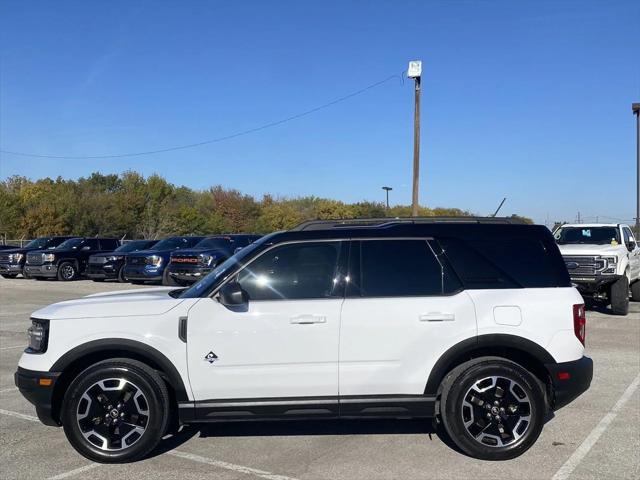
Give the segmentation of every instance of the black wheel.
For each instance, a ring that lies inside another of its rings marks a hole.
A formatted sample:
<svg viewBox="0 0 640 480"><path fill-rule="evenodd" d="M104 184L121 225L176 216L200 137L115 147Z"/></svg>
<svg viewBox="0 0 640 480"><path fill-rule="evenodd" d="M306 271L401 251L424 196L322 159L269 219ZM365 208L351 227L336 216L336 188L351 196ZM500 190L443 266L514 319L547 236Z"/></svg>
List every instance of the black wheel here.
<svg viewBox="0 0 640 480"><path fill-rule="evenodd" d="M629 278L625 275L611 285L610 292L610 298L612 313L616 315L627 315L629 311Z"/></svg>
<svg viewBox="0 0 640 480"><path fill-rule="evenodd" d="M17 277L17 274L1 274L2 277L8 279L13 279Z"/></svg>
<svg viewBox="0 0 640 480"><path fill-rule="evenodd" d="M451 372L445 379L440 404L440 415L447 433L451 439L464 453L475 458L486 460L505 460L514 458L522 454L534 444L542 430L546 408L544 392L538 380L526 370L514 363L504 359L488 357L467 363Z"/></svg>
<svg viewBox="0 0 640 480"><path fill-rule="evenodd" d="M163 274L162 285L169 286L179 286L179 283L169 275L168 269L165 269Z"/></svg>
<svg viewBox="0 0 640 480"><path fill-rule="evenodd" d="M24 279L30 279L32 278L23 268L22 275Z"/></svg>
<svg viewBox="0 0 640 480"><path fill-rule="evenodd" d="M77 269L74 263L70 262L64 262L59 265L57 275L57 279L60 281L71 281L76 279L78 275Z"/></svg>
<svg viewBox="0 0 640 480"><path fill-rule="evenodd" d="M631 297L632 301L636 302L640 302L640 280L638 280L631 284Z"/></svg>
<svg viewBox="0 0 640 480"><path fill-rule="evenodd" d="M118 271L117 279L119 283L126 283L127 281L125 277L124 276L124 267L121 267Z"/></svg>
<svg viewBox="0 0 640 480"><path fill-rule="evenodd" d="M62 422L67 439L77 451L90 460L103 463L119 463L135 461L147 456L157 445L166 430L169 418L169 398L166 386L163 381L155 371L143 363L128 359L112 359L97 363L80 373L67 389L62 406Z"/></svg>

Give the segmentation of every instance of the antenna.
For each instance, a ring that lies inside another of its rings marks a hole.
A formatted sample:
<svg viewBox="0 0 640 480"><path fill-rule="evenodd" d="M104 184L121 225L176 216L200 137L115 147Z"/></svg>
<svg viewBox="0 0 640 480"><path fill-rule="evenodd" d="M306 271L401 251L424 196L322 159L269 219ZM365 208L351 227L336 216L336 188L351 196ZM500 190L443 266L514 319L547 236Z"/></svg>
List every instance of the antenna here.
<svg viewBox="0 0 640 480"><path fill-rule="evenodd" d="M502 207L505 202L507 198L508 197L504 197L496 210L491 217L496 217L498 213Z"/></svg>

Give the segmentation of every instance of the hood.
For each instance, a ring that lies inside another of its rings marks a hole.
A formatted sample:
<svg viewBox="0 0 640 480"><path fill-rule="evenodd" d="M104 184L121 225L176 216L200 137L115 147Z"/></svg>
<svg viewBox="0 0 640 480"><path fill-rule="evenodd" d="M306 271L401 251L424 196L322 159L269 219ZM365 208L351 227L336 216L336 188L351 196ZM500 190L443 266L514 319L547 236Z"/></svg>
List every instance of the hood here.
<svg viewBox="0 0 640 480"><path fill-rule="evenodd" d="M562 255L598 255L609 256L619 254L623 248L626 252L626 247L620 245L614 246L610 244L599 245L593 244L567 244L558 246Z"/></svg>
<svg viewBox="0 0 640 480"><path fill-rule="evenodd" d="M168 292L177 289L173 287L159 287L155 288L128 290L93 294L79 299L60 302L48 306L33 313L32 317L52 320L63 319L92 318L115 317L144 315L146 316L163 314L179 305L184 300L171 297Z"/></svg>
<svg viewBox="0 0 640 480"><path fill-rule="evenodd" d="M11 254L22 253L22 254L33 251L31 249L21 248L17 247L19 248L5 249L0 250L0 254L7 254L5 255Z"/></svg>
<svg viewBox="0 0 640 480"><path fill-rule="evenodd" d="M181 250L171 251L172 255L181 256L196 256L200 254L205 254L221 256L228 256L232 253L219 248L209 248L203 247L205 248L179 249Z"/></svg>
<svg viewBox="0 0 640 480"><path fill-rule="evenodd" d="M148 250L140 250L135 252L131 252L127 254L127 256L136 257L144 257L154 255L165 255L170 253L176 250L177 249L172 249L154 250L150 249Z"/></svg>

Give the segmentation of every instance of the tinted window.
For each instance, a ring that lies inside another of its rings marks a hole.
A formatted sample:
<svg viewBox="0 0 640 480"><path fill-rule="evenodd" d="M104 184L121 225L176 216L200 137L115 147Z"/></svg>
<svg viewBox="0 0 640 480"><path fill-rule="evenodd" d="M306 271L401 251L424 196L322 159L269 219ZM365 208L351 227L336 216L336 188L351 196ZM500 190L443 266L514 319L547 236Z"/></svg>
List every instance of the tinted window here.
<svg viewBox="0 0 640 480"><path fill-rule="evenodd" d="M100 249L103 250L115 250L119 245L119 241L115 239L104 239L100 240Z"/></svg>
<svg viewBox="0 0 640 480"><path fill-rule="evenodd" d="M197 243L203 238L200 237L169 237L158 242L153 248L155 250L169 250L183 248L188 248L193 246Z"/></svg>
<svg viewBox="0 0 640 480"><path fill-rule="evenodd" d="M81 248L85 249L87 246L91 250L97 250L100 248L99 245L99 241L96 239L88 239L82 244Z"/></svg>
<svg viewBox="0 0 640 480"><path fill-rule="evenodd" d="M250 300L311 299L320 299L334 296L334 285L341 242L320 242L318 243L300 243L281 246L264 253L240 272L238 280L242 287L248 294Z"/></svg>
<svg viewBox="0 0 640 480"><path fill-rule="evenodd" d="M118 247L115 251L124 253L128 252L132 252L149 248L155 244L155 241L150 241L143 240L139 241L132 241L125 243Z"/></svg>
<svg viewBox="0 0 640 480"><path fill-rule="evenodd" d="M562 227L557 231L555 236L558 244L609 244L615 241L620 243L619 230L614 227Z"/></svg>
<svg viewBox="0 0 640 480"><path fill-rule="evenodd" d="M442 295L443 271L426 240L373 240L360 242L360 272L354 280L358 283L360 297L385 297Z"/></svg>
<svg viewBox="0 0 640 480"><path fill-rule="evenodd" d="M446 255L454 269L467 288L473 289L504 288L526 287L530 288L559 286L559 274L557 266L543 242L539 240L515 237L507 239L502 238L478 239L468 242L458 239L439 239L442 245Z"/></svg>
<svg viewBox="0 0 640 480"><path fill-rule="evenodd" d="M227 237L212 237L210 238L206 238L200 241L195 247L198 248L230 250L235 241Z"/></svg>

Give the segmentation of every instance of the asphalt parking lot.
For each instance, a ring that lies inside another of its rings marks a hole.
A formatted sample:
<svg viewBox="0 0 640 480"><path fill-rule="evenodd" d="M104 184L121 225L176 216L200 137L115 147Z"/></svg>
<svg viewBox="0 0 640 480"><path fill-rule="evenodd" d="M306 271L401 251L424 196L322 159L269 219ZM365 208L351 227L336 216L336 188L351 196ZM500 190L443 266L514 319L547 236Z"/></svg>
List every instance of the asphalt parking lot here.
<svg viewBox="0 0 640 480"><path fill-rule="evenodd" d="M24 345L31 312L50 303L102 291L141 287L128 285L82 281L67 283L0 279L0 479L89 478L247 479L256 478L275 480L306 479L453 479L471 478L524 479L634 479L640 476L640 304L631 304L632 312L626 317L615 317L602 310L588 312L587 349L595 364L594 380L589 391L573 403L558 412L546 426L536 445L519 459L498 463L478 461L462 455L443 442L426 422L413 420L301 422L217 425L186 429L176 436L165 439L152 457L138 463L122 465L101 465L92 463L77 454L67 442L62 429L42 426L35 417L35 410L14 388L13 375Z"/></svg>

